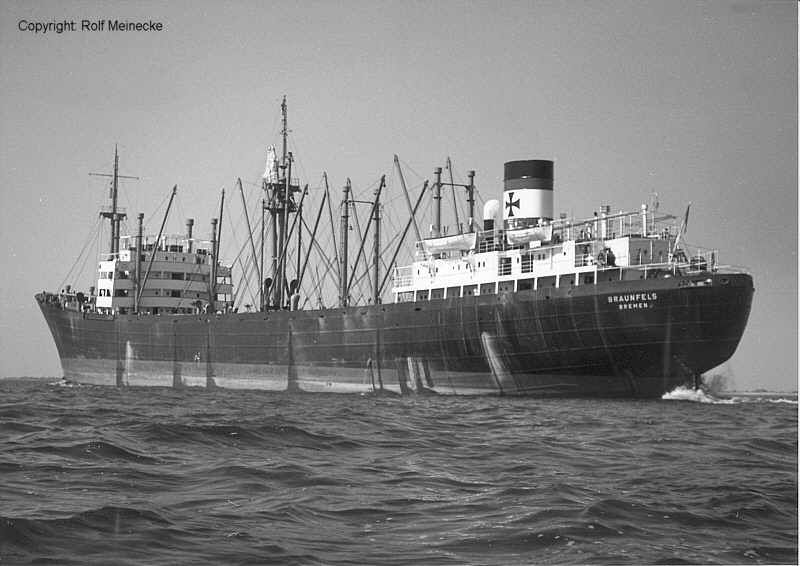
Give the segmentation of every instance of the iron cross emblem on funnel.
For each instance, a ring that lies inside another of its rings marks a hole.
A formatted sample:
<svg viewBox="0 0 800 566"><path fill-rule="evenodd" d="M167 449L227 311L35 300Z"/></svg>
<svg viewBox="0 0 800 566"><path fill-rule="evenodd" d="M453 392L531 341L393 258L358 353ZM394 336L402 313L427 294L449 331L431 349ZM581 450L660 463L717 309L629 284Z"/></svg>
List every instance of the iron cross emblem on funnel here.
<svg viewBox="0 0 800 566"><path fill-rule="evenodd" d="M514 200L514 191L507 193L507 201L505 205L508 211L507 217L514 217L514 210L515 206L518 210L520 207L520 200L518 199Z"/></svg>

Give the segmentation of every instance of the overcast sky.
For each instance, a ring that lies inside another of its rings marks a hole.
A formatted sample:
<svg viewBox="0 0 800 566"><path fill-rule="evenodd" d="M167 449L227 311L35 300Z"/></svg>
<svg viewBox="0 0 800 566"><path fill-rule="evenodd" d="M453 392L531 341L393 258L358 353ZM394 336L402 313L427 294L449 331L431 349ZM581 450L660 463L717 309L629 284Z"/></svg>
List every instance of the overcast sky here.
<svg viewBox="0 0 800 566"><path fill-rule="evenodd" d="M681 215L692 202L687 242L719 251L720 262L749 267L757 287L750 322L737 354L720 370L731 374L737 389L795 390L797 386L797 245L798 145L797 2L785 1L485 1L93 2L0 1L0 271L0 375L62 376L56 349L32 295L62 286L107 200L107 181L87 174L112 172L115 143L119 145L122 174L140 177L123 184L122 201L131 218L144 211L151 232L158 232L158 206L178 183L181 217L193 217L201 233L217 211L220 189L257 184L269 144L278 142L281 97L287 95L297 171L303 182L317 186L324 171L337 191L349 176L364 192L391 169L395 153L421 181L450 156L462 178L473 168L482 199L501 198L504 161L535 158L555 160L555 211L588 217L603 204L614 210L636 210L657 192L662 211ZM38 33L20 29L22 23L76 21L76 31ZM162 31L108 31L107 20L162 23ZM75 282L88 289L96 267L91 257ZM81 21L106 21L106 31L81 31Z"/></svg>

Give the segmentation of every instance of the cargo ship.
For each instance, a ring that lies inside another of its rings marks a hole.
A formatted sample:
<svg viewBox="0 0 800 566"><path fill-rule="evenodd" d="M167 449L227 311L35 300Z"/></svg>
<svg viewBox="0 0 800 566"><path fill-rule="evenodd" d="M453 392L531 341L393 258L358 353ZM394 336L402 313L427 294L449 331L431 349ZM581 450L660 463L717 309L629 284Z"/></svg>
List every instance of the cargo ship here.
<svg viewBox="0 0 800 566"><path fill-rule="evenodd" d="M118 156L112 173L112 206L99 213L110 221L111 249L100 258L96 285L84 293L70 288L35 295L57 348L66 381L113 386L210 387L297 392L658 398L680 386L702 387L702 374L731 359L746 328L755 290L749 270L720 263L718 253L684 244L689 208L682 217L660 213L656 199L639 210L612 213L606 205L587 218L553 217L554 161L538 159L505 162L502 194L484 204L482 222L475 219L475 172L462 184L444 181L439 167L414 204L406 190L409 217L392 250L381 246L381 198L385 177L375 191L361 242L352 242L354 204L349 179L340 205L340 223L324 239L318 229L324 206L313 223L301 219L306 190L292 176L293 156L287 149L286 99L282 103L282 154L270 148L264 174L260 233L247 216L249 240L245 247L254 260L246 265L258 280L251 304L244 305L233 282L235 263L221 261L222 216L211 220L211 238L197 239L190 219L182 235L165 235L166 214L158 236L144 236L140 213L136 235L119 234L125 212L117 204ZM308 273L315 239L336 240L334 256L322 260L336 275L333 306L309 307ZM467 222L449 230L441 225L441 204L447 187L464 189L469 212ZM423 239L413 219L424 197L432 199L435 214L428 237ZM371 293L353 294L358 268L369 277ZM405 266L395 262L401 250L408 252Z"/></svg>

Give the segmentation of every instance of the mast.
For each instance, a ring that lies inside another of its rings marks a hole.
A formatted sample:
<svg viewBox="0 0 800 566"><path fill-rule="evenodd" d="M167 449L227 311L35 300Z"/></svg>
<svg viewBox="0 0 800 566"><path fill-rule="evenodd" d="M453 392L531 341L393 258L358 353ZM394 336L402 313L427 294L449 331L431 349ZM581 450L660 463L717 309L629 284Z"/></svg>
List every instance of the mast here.
<svg viewBox="0 0 800 566"><path fill-rule="evenodd" d="M110 254L117 254L119 250L119 223L120 219L117 211L118 191L118 152L116 144L115 146L114 169L112 185L112 206L111 229L111 245Z"/></svg>
<svg viewBox="0 0 800 566"><path fill-rule="evenodd" d="M118 254L119 250L120 224L122 219L126 218L126 213L118 211L118 179L122 178L131 179L138 179L138 177L124 176L119 176L119 169L118 148L115 143L114 170L113 175L104 174L90 173L89 176L97 176L112 177L112 182L111 193L112 205L110 211L101 211L100 216L110 220L111 232L110 254L114 256Z"/></svg>
<svg viewBox="0 0 800 566"><path fill-rule="evenodd" d="M267 209L267 200L262 198L261 214L260 255L260 265L261 263L260 272L261 274L259 284L259 310L263 311L265 303L266 278L264 278L265 272L265 263L264 258L266 234L265 229L265 212Z"/></svg>
<svg viewBox="0 0 800 566"><path fill-rule="evenodd" d="M285 301L287 280L287 266L289 263L288 253L289 235L288 224L290 209L291 189L291 165L293 161L291 151L284 156L284 167L285 179L283 197L283 215L282 223L279 266L280 268L280 283L278 289L278 305L283 306ZM284 152L286 148L286 142L284 136Z"/></svg>
<svg viewBox="0 0 800 566"><path fill-rule="evenodd" d="M381 287L379 278L380 256L380 198L381 190L385 181L385 176L381 179L381 183L375 194L374 214L373 219L375 223L373 262L374 277L373 286L373 304L380 304L380 289Z"/></svg>
<svg viewBox="0 0 800 566"><path fill-rule="evenodd" d="M340 260L340 292L339 294L340 306L344 307L348 306L347 292L348 284L348 279L347 275L348 267L348 242L349 220L349 204L350 180L349 177L343 190L344 194L342 202L341 231L341 238L340 243L341 247Z"/></svg>
<svg viewBox="0 0 800 566"><path fill-rule="evenodd" d="M302 256L301 252L302 248L302 236L303 214L303 203L308 192L308 187L306 184L297 209L295 224L297 225L297 253L296 270L295 274L299 284ZM299 291L298 287L295 291Z"/></svg>
<svg viewBox="0 0 800 566"><path fill-rule="evenodd" d="M211 218L212 232L212 252L211 279L209 289L209 297L208 312L211 313L215 312L215 299L216 279L217 271L216 267L217 261L217 228L218 218Z"/></svg>
<svg viewBox="0 0 800 566"><path fill-rule="evenodd" d="M282 114L282 137L283 141L282 154L278 168L282 171L283 177L274 179L270 176L268 186L271 192L268 208L272 217L273 224L271 234L272 267L271 271L273 278L270 291L273 306L278 309L282 308L286 281L286 266L288 262L285 260L288 238L287 227L291 201L291 193L294 188L291 184L291 172L292 154L288 150L288 126L286 96L284 96L281 106Z"/></svg>
<svg viewBox="0 0 800 566"><path fill-rule="evenodd" d="M288 238L286 231L289 211L288 207L290 187L291 168L288 150L288 122L286 96L284 95L281 106L282 118L282 149L281 168L284 174L284 190L282 196L282 209L280 230L279 259L278 264L279 268L279 272L274 283L276 287L276 298L277 308L282 308L284 295L284 286L286 282L286 249Z"/></svg>
<svg viewBox="0 0 800 566"><path fill-rule="evenodd" d="M142 290L141 281L141 265L142 249L143 227L143 222L144 214L139 212L138 217L138 231L136 243L135 274L134 308L133 313L138 315L138 307Z"/></svg>
<svg viewBox="0 0 800 566"><path fill-rule="evenodd" d="M210 308L209 310L211 313L215 312L215 304L217 297L217 281L219 261L218 256L221 248L220 244L222 231L222 221L225 195L225 191L223 188L221 199L219 219L219 224L217 229L217 219L212 219L212 244L213 248L212 261Z"/></svg>

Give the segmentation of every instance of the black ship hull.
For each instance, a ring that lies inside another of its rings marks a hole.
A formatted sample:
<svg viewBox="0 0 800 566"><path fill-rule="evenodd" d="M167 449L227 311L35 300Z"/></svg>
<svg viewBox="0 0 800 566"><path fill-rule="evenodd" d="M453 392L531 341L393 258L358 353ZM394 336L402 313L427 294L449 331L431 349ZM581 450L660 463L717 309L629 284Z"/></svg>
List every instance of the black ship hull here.
<svg viewBox="0 0 800 566"><path fill-rule="evenodd" d="M601 397L659 397L731 358L747 325L754 290L750 274L708 274L625 281L437 300L329 309L202 315L101 315L65 309L53 294L36 295L57 346L65 378L81 383L117 386L197 386L288 391L364 393L368 392Z"/></svg>

